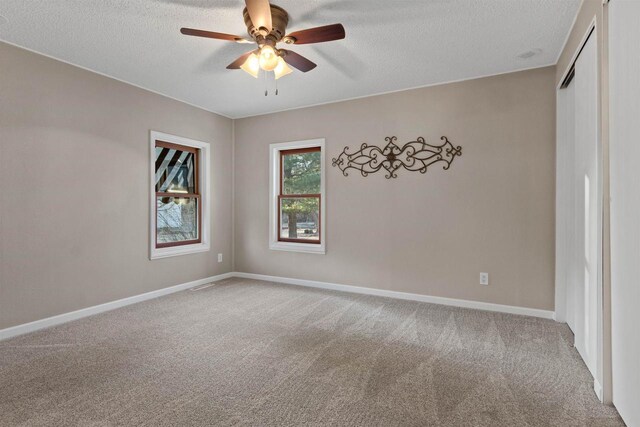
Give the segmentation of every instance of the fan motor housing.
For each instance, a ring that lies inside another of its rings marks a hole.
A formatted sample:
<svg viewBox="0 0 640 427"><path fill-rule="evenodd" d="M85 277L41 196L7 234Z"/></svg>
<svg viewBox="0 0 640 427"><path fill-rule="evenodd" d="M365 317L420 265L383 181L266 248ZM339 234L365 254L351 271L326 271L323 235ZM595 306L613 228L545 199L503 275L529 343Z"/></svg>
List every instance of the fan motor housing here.
<svg viewBox="0 0 640 427"><path fill-rule="evenodd" d="M253 39L257 39L260 36L267 38L274 38L276 42L280 42L286 33L286 29L289 21L289 17L287 11L278 6L272 4L270 5L272 18L272 31L266 35L263 29L261 33L260 29L255 27L250 18L246 7L243 11L243 17L249 34Z"/></svg>

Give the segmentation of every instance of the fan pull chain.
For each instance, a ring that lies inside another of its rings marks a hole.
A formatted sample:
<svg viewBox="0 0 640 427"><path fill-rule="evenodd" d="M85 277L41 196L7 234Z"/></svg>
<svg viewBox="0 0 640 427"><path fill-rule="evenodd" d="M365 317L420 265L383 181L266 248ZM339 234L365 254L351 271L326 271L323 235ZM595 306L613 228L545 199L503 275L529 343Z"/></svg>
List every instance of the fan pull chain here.
<svg viewBox="0 0 640 427"><path fill-rule="evenodd" d="M263 79L265 89L264 96L267 97L269 93L268 88L269 79L268 78L267 71L262 71L263 75L262 79ZM274 74L275 90L275 96L278 96L279 92L278 86L278 82Z"/></svg>
<svg viewBox="0 0 640 427"><path fill-rule="evenodd" d="M264 78L263 78L265 90L265 97L268 96L268 87L267 76L267 72L265 71L263 71L263 74Z"/></svg>

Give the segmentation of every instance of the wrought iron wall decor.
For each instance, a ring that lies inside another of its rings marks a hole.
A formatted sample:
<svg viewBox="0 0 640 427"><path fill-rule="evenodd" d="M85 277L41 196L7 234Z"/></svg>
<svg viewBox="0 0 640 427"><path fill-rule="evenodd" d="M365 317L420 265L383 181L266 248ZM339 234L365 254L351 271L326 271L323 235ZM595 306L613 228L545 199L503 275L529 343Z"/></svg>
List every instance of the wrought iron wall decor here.
<svg viewBox="0 0 640 427"><path fill-rule="evenodd" d="M336 158L332 158L332 165L339 168L344 176L348 176L347 169L354 169L360 171L361 175L365 177L371 173L375 173L383 169L387 170L386 179L397 178L396 172L402 167L410 171L418 171L424 174L431 165L442 162L444 170L448 170L456 156L461 156L463 148L454 146L445 136L441 136L441 145L426 144L424 137L419 137L414 141L409 142L400 147L396 144L397 138L393 136L385 138L387 145L383 148L363 143L358 151L349 154L349 146L345 147L342 153Z"/></svg>

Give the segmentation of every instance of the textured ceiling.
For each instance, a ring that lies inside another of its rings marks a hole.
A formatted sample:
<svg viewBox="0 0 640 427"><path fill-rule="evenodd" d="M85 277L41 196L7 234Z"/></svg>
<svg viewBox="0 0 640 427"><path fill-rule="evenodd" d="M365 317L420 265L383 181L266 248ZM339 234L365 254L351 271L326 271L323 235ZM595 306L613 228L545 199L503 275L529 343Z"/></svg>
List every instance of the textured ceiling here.
<svg viewBox="0 0 640 427"><path fill-rule="evenodd" d="M241 71L227 71L225 66L252 46L184 36L178 30L183 26L243 35L247 33L242 18L243 0L1 0L0 8L0 39L113 77L232 118L236 118L410 88L555 64L582 0L278 0L273 3L286 8L290 15L289 31L340 22L346 27L347 39L321 44L290 47L318 64L317 68L306 74L296 71L278 81L279 95L274 97L274 78L257 80ZM525 59L520 54L539 50L537 54ZM270 96L264 97L265 83L270 88Z"/></svg>

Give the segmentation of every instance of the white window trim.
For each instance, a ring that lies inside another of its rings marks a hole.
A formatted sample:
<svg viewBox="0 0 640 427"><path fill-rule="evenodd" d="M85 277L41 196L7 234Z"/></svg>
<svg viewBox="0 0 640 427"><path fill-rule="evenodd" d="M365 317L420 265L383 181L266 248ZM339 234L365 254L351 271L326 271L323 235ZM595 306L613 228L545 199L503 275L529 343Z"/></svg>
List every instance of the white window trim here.
<svg viewBox="0 0 640 427"><path fill-rule="evenodd" d="M269 225L269 249L274 250L320 254L326 254L326 223L327 211L325 199L325 138L282 143L270 144L270 183L269 190L270 194ZM305 243L283 242L278 241L278 227L277 220L279 207L277 203L280 185L280 151L310 147L320 147L321 151L321 197L320 234L321 244Z"/></svg>
<svg viewBox="0 0 640 427"><path fill-rule="evenodd" d="M210 175L210 143L199 141L155 131L150 131L150 185L149 189L150 199L149 221L150 225L149 241L150 245L150 260L209 251L210 249ZM155 146L157 140L192 147L199 148L199 178L200 201L202 208L202 218L200 234L202 242L188 245L160 248L156 248L155 242L156 224L155 211L156 207L155 174Z"/></svg>

